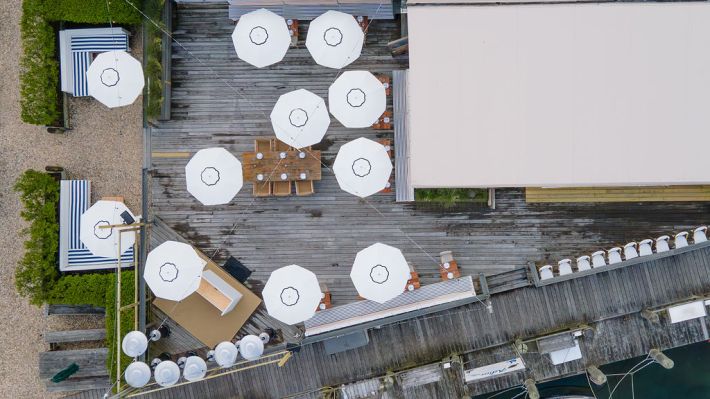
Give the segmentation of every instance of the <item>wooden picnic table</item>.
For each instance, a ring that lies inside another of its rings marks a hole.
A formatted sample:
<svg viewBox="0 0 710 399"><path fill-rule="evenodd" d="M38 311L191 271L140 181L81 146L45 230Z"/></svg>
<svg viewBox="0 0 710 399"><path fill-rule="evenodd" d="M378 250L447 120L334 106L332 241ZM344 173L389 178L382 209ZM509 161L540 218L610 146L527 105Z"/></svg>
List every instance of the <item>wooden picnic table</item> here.
<svg viewBox="0 0 710 399"><path fill-rule="evenodd" d="M306 153L304 158L299 157L300 151L283 151L287 156L283 159L280 158L281 151L270 151L262 152L263 158L258 160L255 152L247 152L242 155L243 173L244 180L253 182L266 181L288 181L311 180L321 180L321 152L317 150L310 150ZM303 179L300 178L301 173L305 173L307 178ZM284 173L288 176L285 180L280 177ZM260 173L263 177L263 180L258 180L257 177Z"/></svg>

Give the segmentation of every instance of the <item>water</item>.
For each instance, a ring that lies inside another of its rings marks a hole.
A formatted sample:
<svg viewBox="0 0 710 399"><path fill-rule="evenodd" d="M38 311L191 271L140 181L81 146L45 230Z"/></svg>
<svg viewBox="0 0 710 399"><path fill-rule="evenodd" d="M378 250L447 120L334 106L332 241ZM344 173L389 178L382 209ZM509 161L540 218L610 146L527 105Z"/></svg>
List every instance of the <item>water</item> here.
<svg viewBox="0 0 710 399"><path fill-rule="evenodd" d="M675 365L673 369L667 370L654 363L635 373L633 380L634 394L632 394L632 379L630 375L624 379L613 394L612 399L710 399L710 343L704 342L663 352L674 361ZM556 395L575 394L592 396L586 377L581 375L537 385L542 399L549 398ZM599 367L606 375L626 373L645 358L645 356ZM598 399L609 399L609 395L621 377L608 377L608 383L600 387L593 384L594 393ZM494 399L510 399L521 393L519 389L497 395ZM493 393L475 398L480 399L489 398ZM524 395L517 398L523 399Z"/></svg>

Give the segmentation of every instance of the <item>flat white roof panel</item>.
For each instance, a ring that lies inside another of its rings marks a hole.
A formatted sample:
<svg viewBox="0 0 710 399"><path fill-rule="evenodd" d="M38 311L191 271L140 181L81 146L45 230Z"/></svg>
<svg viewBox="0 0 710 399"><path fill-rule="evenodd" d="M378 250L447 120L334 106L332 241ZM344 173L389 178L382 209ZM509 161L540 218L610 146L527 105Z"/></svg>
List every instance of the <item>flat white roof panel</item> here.
<svg viewBox="0 0 710 399"><path fill-rule="evenodd" d="M444 187L609 186L693 184L710 184L707 150L710 144L710 3L617 3L613 4L579 4L476 6L412 6L408 8L410 59L409 84L409 138L411 179L413 187Z"/></svg>

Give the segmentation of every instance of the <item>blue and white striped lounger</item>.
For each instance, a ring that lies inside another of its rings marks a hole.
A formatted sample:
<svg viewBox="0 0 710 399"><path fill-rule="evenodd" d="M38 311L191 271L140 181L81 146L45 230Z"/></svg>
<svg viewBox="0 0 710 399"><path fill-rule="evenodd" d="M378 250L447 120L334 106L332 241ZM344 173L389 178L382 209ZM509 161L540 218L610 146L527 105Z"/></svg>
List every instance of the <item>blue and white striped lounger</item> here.
<svg viewBox="0 0 710 399"><path fill-rule="evenodd" d="M65 272L116 268L116 259L94 256L83 244L80 239L80 216L90 207L90 180L62 180L60 187L60 225L59 244L60 270ZM133 266L133 246L124 252L121 258L123 268Z"/></svg>
<svg viewBox="0 0 710 399"><path fill-rule="evenodd" d="M92 53L104 52L114 50L128 51L128 36L124 34L114 35L107 35L81 36L75 36L71 38L71 45L73 64L72 72L73 74L73 96L78 97L89 96L88 89L88 83L86 73L92 61Z"/></svg>

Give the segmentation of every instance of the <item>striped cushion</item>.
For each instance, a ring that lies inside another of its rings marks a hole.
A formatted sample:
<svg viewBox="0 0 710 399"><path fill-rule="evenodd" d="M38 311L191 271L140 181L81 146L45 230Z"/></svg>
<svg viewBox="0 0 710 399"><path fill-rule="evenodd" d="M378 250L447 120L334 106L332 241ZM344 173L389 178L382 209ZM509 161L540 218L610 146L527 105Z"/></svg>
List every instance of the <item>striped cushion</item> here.
<svg viewBox="0 0 710 399"><path fill-rule="evenodd" d="M104 265L108 264L115 265L117 259L94 256L84 245L80 239L80 216L89 208L90 196L90 182L86 180L69 180L69 232L68 265ZM133 262L133 247L131 247L124 252L121 258L122 262Z"/></svg>
<svg viewBox="0 0 710 399"><path fill-rule="evenodd" d="M129 49L128 44L128 36L124 34L118 35L107 35L79 36L75 36L71 38L73 86L73 96L78 97L89 96L88 89L88 83L86 73L92 60L91 53L119 50L127 51Z"/></svg>

